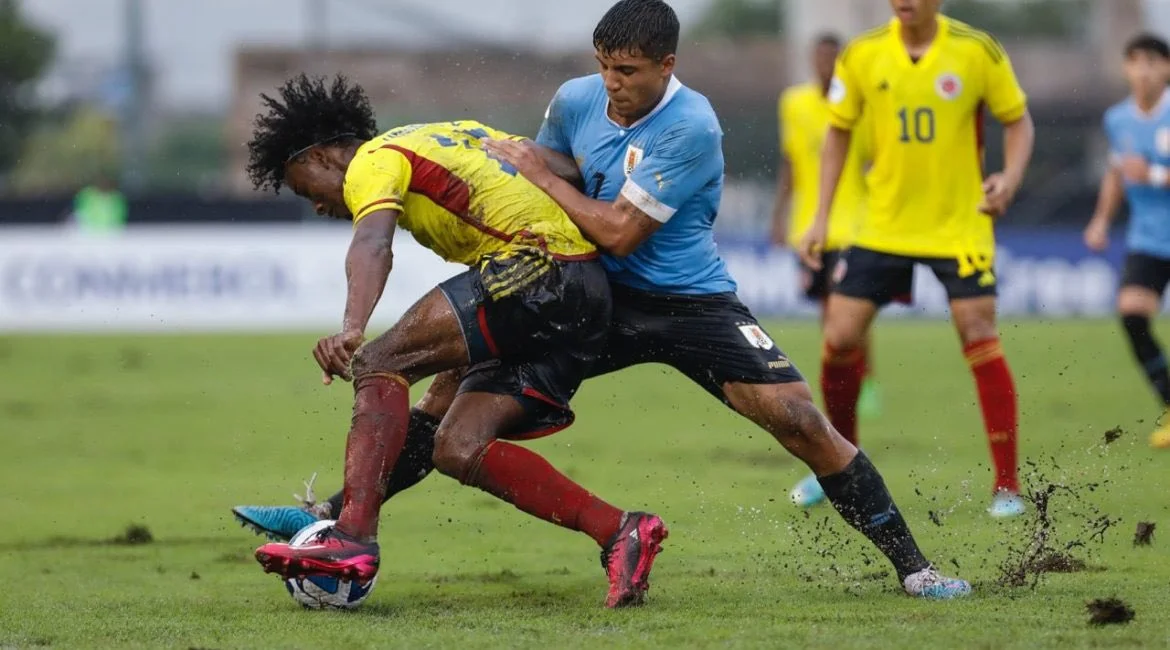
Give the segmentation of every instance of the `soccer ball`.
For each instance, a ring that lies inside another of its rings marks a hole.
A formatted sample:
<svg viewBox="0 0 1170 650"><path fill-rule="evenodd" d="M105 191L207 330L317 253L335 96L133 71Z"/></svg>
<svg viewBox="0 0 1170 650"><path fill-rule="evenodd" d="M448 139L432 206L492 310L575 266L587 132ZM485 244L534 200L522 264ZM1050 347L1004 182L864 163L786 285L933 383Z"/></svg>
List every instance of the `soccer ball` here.
<svg viewBox="0 0 1170 650"><path fill-rule="evenodd" d="M290 578L285 580L285 585L289 593L299 604L308 609L355 609L371 594L376 581L376 575L365 583L328 576L307 576L303 578ZM336 522L332 520L321 520L304 528L296 534L290 542L290 546L294 547L308 544L322 530L333 526Z"/></svg>

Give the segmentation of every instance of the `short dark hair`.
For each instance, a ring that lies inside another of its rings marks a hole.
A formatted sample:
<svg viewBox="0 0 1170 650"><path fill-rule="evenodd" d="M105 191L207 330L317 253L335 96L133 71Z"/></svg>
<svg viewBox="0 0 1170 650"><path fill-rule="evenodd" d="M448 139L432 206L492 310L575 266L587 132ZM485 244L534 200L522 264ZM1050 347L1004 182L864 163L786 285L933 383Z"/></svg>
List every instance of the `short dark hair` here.
<svg viewBox="0 0 1170 650"><path fill-rule="evenodd" d="M1164 39L1152 33L1140 33L1129 40L1125 47L1124 54L1127 59L1140 52L1144 52L1156 55L1164 59L1170 60L1170 47Z"/></svg>
<svg viewBox="0 0 1170 650"><path fill-rule="evenodd" d="M315 145L346 140L367 141L377 134L374 113L364 89L338 74L327 87L325 77L311 77L301 74L287 80L278 90L276 98L261 93L261 100L266 111L255 116L252 138L248 143L249 159L246 171L256 189L271 189L277 193L284 181L286 163L293 157Z"/></svg>
<svg viewBox="0 0 1170 650"><path fill-rule="evenodd" d="M598 23L593 34L593 45L599 51L606 54L622 52L637 53L656 61L676 52L679 40L680 26L677 16L672 8L661 0L620 0L608 10Z"/></svg>
<svg viewBox="0 0 1170 650"><path fill-rule="evenodd" d="M838 34L831 32L823 32L818 34L814 40L814 45L819 46L825 45L841 48L843 44L843 39Z"/></svg>

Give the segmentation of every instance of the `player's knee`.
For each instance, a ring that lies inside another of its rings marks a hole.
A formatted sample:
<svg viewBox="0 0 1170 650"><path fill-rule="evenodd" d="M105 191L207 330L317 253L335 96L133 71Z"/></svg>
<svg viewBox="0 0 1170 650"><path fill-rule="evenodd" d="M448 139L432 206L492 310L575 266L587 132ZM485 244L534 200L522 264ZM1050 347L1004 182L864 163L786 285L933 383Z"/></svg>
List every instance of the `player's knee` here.
<svg viewBox="0 0 1170 650"><path fill-rule="evenodd" d="M367 345L356 351L351 361L351 372L353 377L360 377L364 375L379 373L386 373L398 375L402 377L412 384L420 379L412 369L405 356L396 354L382 352Z"/></svg>
<svg viewBox="0 0 1170 650"><path fill-rule="evenodd" d="M850 327L834 326L827 323L823 335L823 340L827 355L834 356L847 356L858 351L865 345L866 337L865 332L856 330Z"/></svg>
<svg viewBox="0 0 1170 650"><path fill-rule="evenodd" d="M471 470L488 441L474 429L443 426L436 432L432 460L435 468L443 474L461 481L465 481L467 474Z"/></svg>

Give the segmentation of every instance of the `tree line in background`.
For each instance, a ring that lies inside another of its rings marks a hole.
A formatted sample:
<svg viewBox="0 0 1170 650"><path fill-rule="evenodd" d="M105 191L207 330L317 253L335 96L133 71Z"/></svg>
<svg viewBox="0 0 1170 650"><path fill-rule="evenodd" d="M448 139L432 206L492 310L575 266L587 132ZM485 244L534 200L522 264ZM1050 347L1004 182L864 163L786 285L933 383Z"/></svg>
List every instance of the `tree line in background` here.
<svg viewBox="0 0 1170 650"><path fill-rule="evenodd" d="M70 192L101 177L117 177L120 157L118 117L105 108L87 103L73 102L53 107L36 104L36 86L53 64L56 49L54 35L30 23L22 13L19 0L0 0L0 191L16 194ZM146 183L148 190L201 191L221 185L228 155L223 115L215 116L160 116L153 125ZM947 0L946 13L984 28L1003 38L1079 38L1084 34L1089 0L1036 0L1014 3L973 0ZM695 39L775 38L784 31L784 15L778 0L715 0L689 33ZM773 111L737 114L732 108L726 115L729 173L767 178L774 163L775 119Z"/></svg>

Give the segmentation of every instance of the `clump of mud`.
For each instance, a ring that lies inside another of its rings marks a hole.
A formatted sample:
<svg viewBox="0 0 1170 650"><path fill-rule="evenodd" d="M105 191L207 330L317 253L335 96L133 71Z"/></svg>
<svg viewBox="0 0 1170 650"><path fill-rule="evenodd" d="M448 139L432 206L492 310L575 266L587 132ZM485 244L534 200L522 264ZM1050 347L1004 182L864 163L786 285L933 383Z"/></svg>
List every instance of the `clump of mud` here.
<svg viewBox="0 0 1170 650"><path fill-rule="evenodd" d="M1139 522L1136 527L1133 543L1134 546L1148 546L1152 544L1154 533L1156 528L1156 524L1152 522Z"/></svg>
<svg viewBox="0 0 1170 650"><path fill-rule="evenodd" d="M117 545L139 545L152 543L154 540L152 533L145 525L129 525L122 534L111 539L110 543Z"/></svg>
<svg viewBox="0 0 1170 650"><path fill-rule="evenodd" d="M1103 543L1106 532L1119 521L1101 512L1086 497L1100 488L1100 484L1092 483L1077 485L1062 481L1049 480L1034 462L1028 462L1027 486L1020 495L1031 504L1025 535L1020 536L1019 545L1009 549L1008 557L1000 566L999 584L1008 587L1035 587L1045 573L1084 571L1086 563L1070 554L1075 549L1084 549L1091 543ZM1053 515L1058 512L1064 520L1059 531ZM1059 510L1054 507L1054 499L1063 503ZM1059 467L1053 459L1050 466L1059 471Z"/></svg>
<svg viewBox="0 0 1170 650"><path fill-rule="evenodd" d="M1104 431L1104 444L1108 445L1118 440L1124 434L1124 430L1120 426Z"/></svg>
<svg viewBox="0 0 1170 650"><path fill-rule="evenodd" d="M1093 625L1124 624L1134 620L1135 612L1129 605L1117 598L1096 599L1085 604L1090 615L1089 623Z"/></svg>

